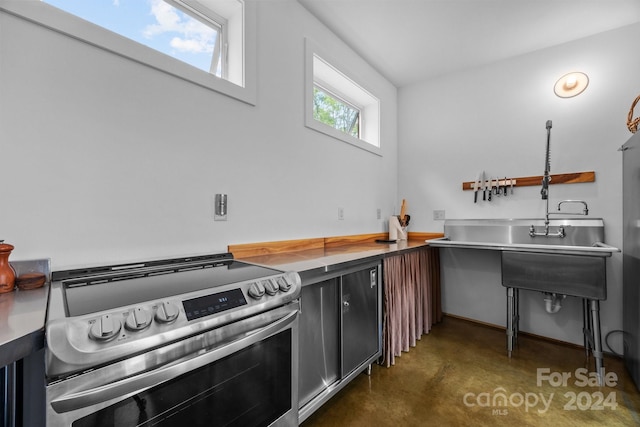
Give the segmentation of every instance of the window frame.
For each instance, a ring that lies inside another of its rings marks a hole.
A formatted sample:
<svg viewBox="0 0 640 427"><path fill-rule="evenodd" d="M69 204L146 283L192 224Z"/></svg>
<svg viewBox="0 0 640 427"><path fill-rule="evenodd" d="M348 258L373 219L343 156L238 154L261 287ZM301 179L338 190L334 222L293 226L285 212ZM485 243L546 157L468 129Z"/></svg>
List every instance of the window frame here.
<svg viewBox="0 0 640 427"><path fill-rule="evenodd" d="M167 3L205 25L216 28L218 34L212 60L219 57L221 72L220 78L228 80L228 66L227 62L228 36L228 20L223 16L193 0L163 0ZM214 68L211 65L209 73L214 75L216 74L210 70ZM201 7L207 11L200 11Z"/></svg>
<svg viewBox="0 0 640 427"><path fill-rule="evenodd" d="M327 135L382 157L380 137L380 99L375 96L352 77L357 74L350 72L348 67L311 39L305 37L305 70L304 123L306 127ZM356 107L360 110L360 138L354 137L315 119L313 113L313 89L316 84L327 89L339 98ZM325 76L319 76L315 69L314 61L322 61L321 67ZM331 78L323 78L330 74Z"/></svg>
<svg viewBox="0 0 640 427"><path fill-rule="evenodd" d="M32 1L16 0L0 0L0 11L26 20L93 46L197 85L252 105L256 105L257 95L256 34L256 7L255 0L234 0L242 4L242 16L235 17L242 22L229 29L230 37L234 34L238 41L235 54L229 53L228 67L238 78L227 80L219 77L127 38L39 0Z"/></svg>

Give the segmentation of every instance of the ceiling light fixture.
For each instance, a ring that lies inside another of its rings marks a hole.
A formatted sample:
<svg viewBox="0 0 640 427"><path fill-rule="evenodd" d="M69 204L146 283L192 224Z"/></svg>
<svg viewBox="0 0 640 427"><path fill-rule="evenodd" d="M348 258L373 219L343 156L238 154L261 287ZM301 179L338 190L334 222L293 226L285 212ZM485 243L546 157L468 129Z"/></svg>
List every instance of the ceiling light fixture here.
<svg viewBox="0 0 640 427"><path fill-rule="evenodd" d="M589 78L585 73L579 72L572 72L562 76L554 85L554 92L558 97L565 98L575 97L585 90L589 83Z"/></svg>

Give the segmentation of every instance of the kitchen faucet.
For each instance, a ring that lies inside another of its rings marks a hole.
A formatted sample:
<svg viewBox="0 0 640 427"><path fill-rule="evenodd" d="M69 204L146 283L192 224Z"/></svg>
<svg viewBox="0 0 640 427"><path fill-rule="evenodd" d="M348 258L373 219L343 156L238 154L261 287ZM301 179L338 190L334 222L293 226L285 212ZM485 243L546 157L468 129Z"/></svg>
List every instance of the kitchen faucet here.
<svg viewBox="0 0 640 427"><path fill-rule="evenodd" d="M558 203L557 208L557 212L549 212L549 183L551 179L549 174L550 170L550 131L552 127L552 120L546 121L547 138L544 175L542 181L542 185L541 194L542 198L546 203L546 207L544 227L544 232L537 232L535 226L531 225L529 229L529 236L534 237L539 236L564 238L566 234L563 226L558 227L558 232L554 233L549 233L549 226L550 222L549 217L551 215L558 215L562 214L569 215L588 215L588 206L586 202L581 200L564 200ZM578 213L571 213L561 212L561 206L565 203L580 203L584 205L583 211Z"/></svg>
<svg viewBox="0 0 640 427"><path fill-rule="evenodd" d="M547 204L547 210L545 220L545 233L539 233L535 231L535 228L532 224L530 227L529 233L531 237L541 236L554 237L558 237L562 238L565 237L565 231L563 226L559 227L557 234L549 234L549 215L588 215L588 206L586 202L582 200L564 200L559 202L557 206L557 212L548 212L548 201ZM580 203L584 205L582 212L561 212L561 205L565 203Z"/></svg>
<svg viewBox="0 0 640 427"><path fill-rule="evenodd" d="M557 212L549 212L549 183L551 179L549 174L550 170L550 130L552 126L552 120L546 121L547 138L545 164L544 177L543 175L541 194L542 198L546 203L546 207L544 227L544 232L537 232L535 226L531 225L529 229L529 235L532 237L540 236L549 237L557 237L564 238L566 234L563 226L559 227L557 233L549 233L549 226L550 222L549 217L551 215L558 215L562 214L567 215L588 215L588 206L586 202L582 200L564 200L558 203L557 208ZM561 206L565 203L580 203L584 205L582 212L561 212Z"/></svg>
<svg viewBox="0 0 640 427"><path fill-rule="evenodd" d="M559 202L557 206L557 211L559 212L553 213L549 213L551 214L555 214L576 215L588 215L588 206L586 202L582 200L564 200L560 202ZM582 212L570 213L566 213L560 212L561 210L561 205L564 203L580 203L584 205Z"/></svg>
<svg viewBox="0 0 640 427"><path fill-rule="evenodd" d="M565 231L563 227L560 227L557 233L550 234L549 227L550 220L549 219L549 184L551 180L550 173L550 131L552 127L552 121L548 119L546 123L547 137L545 163L544 176L543 174L541 194L542 198L546 203L546 207L544 227L544 232L537 232L534 225L530 225L529 234L532 237L540 236L549 237L558 237L562 238L565 237Z"/></svg>

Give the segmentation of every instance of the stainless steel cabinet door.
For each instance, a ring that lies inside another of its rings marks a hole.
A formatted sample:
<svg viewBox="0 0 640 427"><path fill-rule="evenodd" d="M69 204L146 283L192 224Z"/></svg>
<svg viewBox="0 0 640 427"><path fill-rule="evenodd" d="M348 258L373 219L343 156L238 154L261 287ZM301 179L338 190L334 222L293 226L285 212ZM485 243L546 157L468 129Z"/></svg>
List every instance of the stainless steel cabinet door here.
<svg viewBox="0 0 640 427"><path fill-rule="evenodd" d="M342 276L342 364L342 377L347 375L380 350L378 309L379 299L379 267L375 266L353 273Z"/></svg>
<svg viewBox="0 0 640 427"><path fill-rule="evenodd" d="M338 278L328 280L302 287L301 299L302 307L299 319L299 407L302 407L328 386L339 379L340 363L339 333L340 329L339 296L339 285Z"/></svg>
<svg viewBox="0 0 640 427"><path fill-rule="evenodd" d="M623 300L624 352L625 364L636 385L640 390L640 312L638 308L640 304L640 231L638 225L640 221L640 133L636 133L628 142L623 145L623 265Z"/></svg>

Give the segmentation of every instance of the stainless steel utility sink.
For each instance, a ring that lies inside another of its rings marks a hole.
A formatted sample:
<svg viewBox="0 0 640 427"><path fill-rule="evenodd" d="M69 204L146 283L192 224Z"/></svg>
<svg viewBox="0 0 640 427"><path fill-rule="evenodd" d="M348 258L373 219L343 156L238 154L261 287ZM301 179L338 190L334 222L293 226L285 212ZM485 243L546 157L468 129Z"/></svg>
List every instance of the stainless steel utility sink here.
<svg viewBox="0 0 640 427"><path fill-rule="evenodd" d="M510 358L517 339L519 318L519 288L551 294L553 299L563 295L583 298L584 343L587 354L592 350L599 383L601 385L604 373L603 365L599 313L599 301L607 298L606 271L606 258L621 250L604 243L604 223L602 219L552 219L546 229L544 219L506 219L450 220L445 222L445 238L428 240L429 245L436 247L496 250L501 251L502 284L507 290L507 350ZM545 230L549 235L540 235L539 230Z"/></svg>
<svg viewBox="0 0 640 427"><path fill-rule="evenodd" d="M561 226L565 232L565 237L549 237L541 236L531 237L529 233L531 225L540 230L544 228L544 219L469 219L449 220L445 221L444 233L446 237L427 241L431 247L447 247L540 253L570 255L578 255L594 257L609 257L620 249L604 244L604 221L598 218L590 219L581 218L577 219L550 219L550 230L555 233Z"/></svg>
<svg viewBox="0 0 640 427"><path fill-rule="evenodd" d="M554 219L550 221L549 228L552 233L563 227L565 237L551 236L531 236L529 232L532 225L537 229L544 229L544 219L497 219L449 220L445 222L445 238L427 241L431 246L443 247L497 250L502 251L502 281L504 286L599 300L606 300L606 278L605 259L620 249L604 244L604 223L602 219Z"/></svg>

